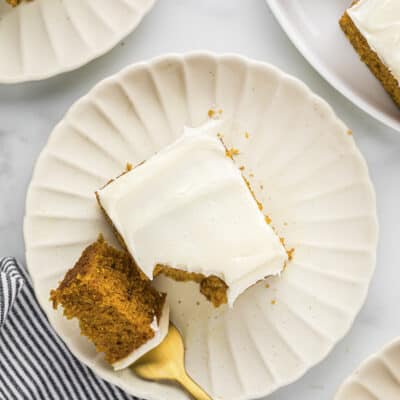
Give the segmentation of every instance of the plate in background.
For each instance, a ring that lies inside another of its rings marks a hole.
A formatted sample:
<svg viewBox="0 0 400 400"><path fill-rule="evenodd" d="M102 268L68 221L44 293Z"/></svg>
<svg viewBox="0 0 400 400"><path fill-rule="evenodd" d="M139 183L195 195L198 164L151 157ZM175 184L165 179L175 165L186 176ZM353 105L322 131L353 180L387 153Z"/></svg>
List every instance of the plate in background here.
<svg viewBox="0 0 400 400"><path fill-rule="evenodd" d="M13 83L43 79L78 68L107 52L126 36L135 29L144 16L154 6L155 0L36 0L22 3L13 9L4 0L0 0L0 83Z"/></svg>
<svg viewBox="0 0 400 400"><path fill-rule="evenodd" d="M379 352L373 355L363 362L353 374L343 383L335 397L334 400L396 400L400 399L400 337Z"/></svg>
<svg viewBox="0 0 400 400"><path fill-rule="evenodd" d="M327 81L356 105L375 118L393 129L400 131L400 110L394 103L379 82L361 60L340 28L338 22L341 16L351 3L351 0L322 1L318 0L266 0L276 18L290 39L297 48L310 63Z"/></svg>
<svg viewBox="0 0 400 400"><path fill-rule="evenodd" d="M375 196L366 164L346 126L337 118L331 108L302 83L272 66L239 56L194 53L186 55L168 55L129 67L116 75L103 81L75 104L54 130L36 165L27 197L24 230L27 262L37 297L53 326L74 354L100 376L138 397L150 400L181 400L189 398L175 387L140 380L128 369L115 374L87 339L80 336L77 321L69 321L53 310L49 301L49 293L78 258L82 250L102 232L111 241L113 235L96 203L94 191L124 170L127 162L137 165L180 136L184 125L197 126L208 120L208 110L214 106L223 109L223 117L241 122L233 131L222 132L227 145L240 149L239 162L246 166L245 173L279 235L285 238L287 246L295 249L293 259L281 275L248 289L229 311L225 306L216 310L207 302L193 283L178 283L163 277L157 277L157 286L169 294L172 320L183 334L187 350L186 357L188 372L211 393L222 400L248 400L264 396L302 376L309 368L322 360L350 328L365 299L375 266L377 231Z"/></svg>

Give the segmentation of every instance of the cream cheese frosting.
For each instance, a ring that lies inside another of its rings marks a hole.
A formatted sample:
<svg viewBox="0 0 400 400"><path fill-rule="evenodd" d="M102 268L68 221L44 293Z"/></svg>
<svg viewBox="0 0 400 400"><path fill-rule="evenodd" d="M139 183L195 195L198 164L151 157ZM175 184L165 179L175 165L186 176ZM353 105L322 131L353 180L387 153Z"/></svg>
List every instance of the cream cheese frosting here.
<svg viewBox="0 0 400 400"><path fill-rule="evenodd" d="M400 82L400 0L361 0L347 10L347 13L363 36L367 41L371 49L377 53L381 60L389 69L394 77Z"/></svg>
<svg viewBox="0 0 400 400"><path fill-rule="evenodd" d="M141 165L110 183L97 193L101 204L124 241L128 249L143 272L152 280L154 267L159 264L186 271L200 273L206 276L215 275L223 280L229 287L227 293L228 303L232 306L237 297L247 288L267 276L279 274L287 260L287 254L278 237L267 223L238 168L226 154L226 149L217 134L222 126L223 121L211 121L198 129L186 128L181 138L158 153Z"/></svg>
<svg viewBox="0 0 400 400"><path fill-rule="evenodd" d="M162 312L159 323L157 322L157 318L155 317L151 325L150 325L154 333L154 337L135 350L130 354L122 359L119 360L112 365L115 371L120 370L128 367L141 357L159 345L163 341L166 336L168 332L169 326L169 306L166 300Z"/></svg>

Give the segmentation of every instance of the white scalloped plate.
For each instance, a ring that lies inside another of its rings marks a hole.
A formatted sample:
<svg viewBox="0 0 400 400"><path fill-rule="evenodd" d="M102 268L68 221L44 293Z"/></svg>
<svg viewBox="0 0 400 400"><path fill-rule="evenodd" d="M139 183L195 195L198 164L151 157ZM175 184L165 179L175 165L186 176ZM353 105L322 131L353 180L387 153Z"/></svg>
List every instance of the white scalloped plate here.
<svg viewBox="0 0 400 400"><path fill-rule="evenodd" d="M266 0L276 18L292 42L313 67L334 87L357 106L381 122L400 132L400 113L399 109L367 67L360 61L359 57L339 27L339 18L350 5L353 0L336 0L332 1L310 0Z"/></svg>
<svg viewBox="0 0 400 400"><path fill-rule="evenodd" d="M261 397L299 378L312 366L321 361L349 329L365 298L375 265L377 234L375 196L366 165L345 125L337 118L330 107L299 81L266 64L231 55L218 56L206 53L195 53L187 55L170 55L130 67L97 85L90 93L75 104L53 132L37 163L27 198L25 226L26 255L38 299L54 327L75 355L101 376L139 397L157 400L182 400L188 397L174 387L142 381L126 370L116 374L107 366L86 339L80 336L76 322L69 322L51 308L47 295L78 257L83 248L102 231L112 241L112 234L97 207L93 192L123 170L127 161L136 164L146 159L181 134L184 124L195 126L207 121L208 110L214 105L223 109L224 118L234 118L240 127L224 137L229 145L241 149L240 161L246 166L247 175L280 235L284 237L288 246L295 248L294 258L280 278L270 279L251 288L240 297L232 310L223 307L215 310L202 297L194 284L174 282L163 277L157 280L157 286L169 293L173 320L184 335L188 370L199 383L221 400L241 400ZM250 139L245 139L245 129L250 133Z"/></svg>
<svg viewBox="0 0 400 400"><path fill-rule="evenodd" d="M39 0L21 3L18 7L12 8L4 0L0 0L0 83L12 83L43 79L78 68L107 52L126 36L135 29L144 16L154 6L155 0Z"/></svg>
<svg viewBox="0 0 400 400"><path fill-rule="evenodd" d="M400 338L397 339L385 347L379 352L373 355L363 362L353 374L343 383L335 397L334 400L400 400Z"/></svg>

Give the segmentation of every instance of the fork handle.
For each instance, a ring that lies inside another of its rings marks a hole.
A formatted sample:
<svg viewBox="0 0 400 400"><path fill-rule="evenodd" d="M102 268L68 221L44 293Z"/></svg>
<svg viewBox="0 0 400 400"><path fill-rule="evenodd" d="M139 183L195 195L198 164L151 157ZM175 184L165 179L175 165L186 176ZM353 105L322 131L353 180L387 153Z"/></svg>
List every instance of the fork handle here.
<svg viewBox="0 0 400 400"><path fill-rule="evenodd" d="M193 381L187 374L183 374L177 378L178 383L192 396L194 400L212 400L212 398Z"/></svg>

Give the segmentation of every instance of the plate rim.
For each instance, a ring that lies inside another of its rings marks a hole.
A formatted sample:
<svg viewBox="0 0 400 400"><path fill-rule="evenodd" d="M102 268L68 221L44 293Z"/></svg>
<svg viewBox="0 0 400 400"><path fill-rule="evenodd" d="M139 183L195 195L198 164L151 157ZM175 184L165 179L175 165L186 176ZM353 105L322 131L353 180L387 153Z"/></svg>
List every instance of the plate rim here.
<svg viewBox="0 0 400 400"><path fill-rule="evenodd" d="M338 388L333 400L344 400L340 392L347 386L356 383L356 377L361 375L356 373L362 373L363 370L373 365L373 363L382 357L396 347L400 347L400 336L388 342L382 347L378 350L368 356L362 361L358 365L351 373L342 383ZM400 388L400 382L399 385Z"/></svg>
<svg viewBox="0 0 400 400"><path fill-rule="evenodd" d="M396 121L392 118L387 116L367 103L363 98L353 93L347 86L333 76L313 52L309 50L304 41L300 40L293 30L289 21L285 16L279 0L266 0L269 7L280 26L295 47L306 60L333 88L359 108L361 110L386 126L400 132L400 122Z"/></svg>
<svg viewBox="0 0 400 400"><path fill-rule="evenodd" d="M216 52L205 50L197 50L186 52L171 52L130 64L119 71L97 82L86 94L75 100L57 124L53 128L34 165L32 175L27 190L23 223L23 232L27 270L31 278L34 291L36 293L35 280L29 267L27 221L29 217L29 202L38 165L45 156L48 147L57 134L59 127L63 125L68 117L80 104L85 102L95 93L98 88L114 79L134 70L145 67L149 68L157 63L180 60L188 61L192 58L199 59L210 58L216 61L223 59L234 59L248 65L269 69L292 82L303 90L314 99L339 123L346 126L344 122L339 118L330 104L319 95L312 91L310 87L298 78L270 63L265 61L251 58L238 53L230 52ZM374 230L374 246L371 255L372 267L370 272L371 276L360 298L360 303L356 308L353 316L349 321L349 325L342 335L331 342L325 351L317 361L309 362L304 369L290 379L286 379L283 383L279 382L270 392L254 393L257 397L268 396L279 389L287 386L299 380L310 370L322 362L352 329L355 320L365 304L370 287L377 265L377 251L379 239L379 223L377 210L376 193L370 174L368 165L354 139L352 143L354 155L364 167L367 175L374 212L371 216ZM50 322L52 328L78 360L93 370L93 364L81 361L78 352L71 349L68 338L60 335L53 326L51 317L43 306L43 298L38 298L39 304ZM133 395L143 397L149 400L162 400L156 395L145 392ZM126 392L131 394L125 387L105 377L96 370L96 374L106 381L119 387ZM236 400L251 400L248 396L239 398Z"/></svg>
<svg viewBox="0 0 400 400"><path fill-rule="evenodd" d="M150 12L154 7L158 0L148 0L148 4L143 9L139 18L134 23L127 26L125 30L115 37L108 45L90 53L86 54L86 56L79 61L67 66L59 66L53 70L47 70L46 72L30 73L25 73L13 76L5 75L4 76L0 74L0 84L9 85L28 82L35 82L45 80L59 75L77 70L80 68L85 66L109 52L138 27L142 21ZM28 5L22 4L17 7L23 7Z"/></svg>

